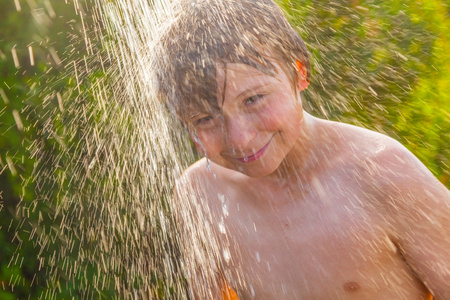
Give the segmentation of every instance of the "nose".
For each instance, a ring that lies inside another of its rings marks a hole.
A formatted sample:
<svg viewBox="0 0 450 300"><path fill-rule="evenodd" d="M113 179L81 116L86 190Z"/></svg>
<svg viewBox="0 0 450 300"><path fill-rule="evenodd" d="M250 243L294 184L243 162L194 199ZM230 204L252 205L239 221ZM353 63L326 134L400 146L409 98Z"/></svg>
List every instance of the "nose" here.
<svg viewBox="0 0 450 300"><path fill-rule="evenodd" d="M240 152L247 153L251 150L250 143L256 136L257 132L254 126L251 121L244 117L240 116L235 116L232 118L225 118L225 132L226 140L229 146L234 150Z"/></svg>

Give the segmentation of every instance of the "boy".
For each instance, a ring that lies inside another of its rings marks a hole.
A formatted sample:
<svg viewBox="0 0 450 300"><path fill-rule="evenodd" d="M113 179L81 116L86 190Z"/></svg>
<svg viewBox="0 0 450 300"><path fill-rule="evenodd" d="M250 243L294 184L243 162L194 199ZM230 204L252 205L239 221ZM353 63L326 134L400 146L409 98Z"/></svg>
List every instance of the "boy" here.
<svg viewBox="0 0 450 300"><path fill-rule="evenodd" d="M397 142L383 135L353 126L314 118L302 110L301 91L308 87L310 75L308 53L302 40L287 22L279 8L270 0L190 0L177 3L173 21L161 35L155 55L156 85L159 95L176 115L188 131L196 147L205 157L187 169L177 184L175 196L185 258L183 262L194 299L429 299L431 293L437 299L450 299L450 193L413 155Z"/></svg>

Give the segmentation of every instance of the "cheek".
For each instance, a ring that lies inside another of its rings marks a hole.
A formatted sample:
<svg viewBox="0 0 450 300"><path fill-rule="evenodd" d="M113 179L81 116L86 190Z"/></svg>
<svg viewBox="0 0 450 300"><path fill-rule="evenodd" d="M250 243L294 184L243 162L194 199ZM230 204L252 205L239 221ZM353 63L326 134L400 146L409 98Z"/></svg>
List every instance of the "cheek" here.
<svg viewBox="0 0 450 300"><path fill-rule="evenodd" d="M198 131L196 135L190 134L191 139L193 142L197 150L205 156L207 154L209 158L216 155L219 150L220 144L220 137L219 132L216 132L216 130L209 130L207 131Z"/></svg>
<svg viewBox="0 0 450 300"><path fill-rule="evenodd" d="M267 107L259 116L259 120L260 124L263 124L264 128L269 131L277 131L281 130L283 131L288 130L291 128L297 128L302 118L302 110L297 108L293 103L280 103Z"/></svg>
<svg viewBox="0 0 450 300"><path fill-rule="evenodd" d="M203 147L203 143L199 143L199 142L193 139L192 140L193 142L195 147L199 153L200 152L203 156L205 156L207 151L206 150L204 146Z"/></svg>
<svg viewBox="0 0 450 300"><path fill-rule="evenodd" d="M259 120L258 120L261 125L262 125L262 129L265 131L279 131L281 128L283 124L283 120L280 114L279 114L275 111L270 111L260 116Z"/></svg>

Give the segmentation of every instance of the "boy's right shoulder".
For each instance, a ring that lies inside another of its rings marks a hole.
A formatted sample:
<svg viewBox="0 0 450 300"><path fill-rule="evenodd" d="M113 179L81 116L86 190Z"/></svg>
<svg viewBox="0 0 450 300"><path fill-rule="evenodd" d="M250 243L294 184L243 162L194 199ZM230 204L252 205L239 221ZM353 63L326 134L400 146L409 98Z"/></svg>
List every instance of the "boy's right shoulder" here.
<svg viewBox="0 0 450 300"><path fill-rule="evenodd" d="M197 161L188 167L182 174L178 180L197 180L201 178L206 177L208 176L207 172L209 163L206 158L201 158L201 159Z"/></svg>
<svg viewBox="0 0 450 300"><path fill-rule="evenodd" d="M174 199L178 206L185 207L191 207L188 209L192 215L204 214L208 216L211 212L215 214L221 210L220 202L216 201L219 193L223 193L220 188L219 180L216 179L219 175L211 170L211 163L204 158L198 161L185 170L183 174L177 179L174 187L173 194ZM178 216L179 223L182 217L183 216Z"/></svg>
<svg viewBox="0 0 450 300"><path fill-rule="evenodd" d="M179 190L193 189L198 192L201 190L205 190L211 185L213 178L214 174L207 170L210 170L210 166L207 165L211 163L206 160L206 158L202 158L187 168L183 173L176 181L176 189Z"/></svg>

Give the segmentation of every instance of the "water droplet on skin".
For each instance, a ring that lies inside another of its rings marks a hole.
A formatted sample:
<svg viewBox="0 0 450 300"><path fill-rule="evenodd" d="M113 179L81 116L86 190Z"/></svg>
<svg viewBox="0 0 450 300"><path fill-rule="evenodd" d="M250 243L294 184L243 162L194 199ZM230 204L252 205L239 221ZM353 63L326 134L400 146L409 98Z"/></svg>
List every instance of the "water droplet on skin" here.
<svg viewBox="0 0 450 300"><path fill-rule="evenodd" d="M259 252L257 251L255 251L255 256L258 263L261 261Z"/></svg>
<svg viewBox="0 0 450 300"><path fill-rule="evenodd" d="M199 138L196 132L194 130L194 141L198 143L203 151L204 152L204 156L205 156L207 160L207 164L209 163L208 158L207 152L205 147L204 146L202 142ZM208 168L208 165L207 166Z"/></svg>
<svg viewBox="0 0 450 300"><path fill-rule="evenodd" d="M223 234L226 234L226 229L224 224L222 220L218 225L219 229L219 232Z"/></svg>
<svg viewBox="0 0 450 300"><path fill-rule="evenodd" d="M223 204L222 207L222 211L225 217L228 217L229 216L229 212L228 207L226 204Z"/></svg>
<svg viewBox="0 0 450 300"><path fill-rule="evenodd" d="M209 173L211 170L211 165L209 160L206 156L206 168Z"/></svg>
<svg viewBox="0 0 450 300"><path fill-rule="evenodd" d="M227 199L226 199L225 195L218 193L218 197L220 201L222 204L222 211L224 216L227 217L229 216L228 203Z"/></svg>
<svg viewBox="0 0 450 300"><path fill-rule="evenodd" d="M222 204L223 202L224 204L225 198L226 197L222 194L218 193L218 197Z"/></svg>
<svg viewBox="0 0 450 300"><path fill-rule="evenodd" d="M211 172L211 163L209 159L208 158L207 150L206 149L202 142L198 137L197 133L195 131L194 134L194 140L199 144L201 148L204 153L204 155L206 159L206 166L207 172ZM214 179L216 177L215 173L214 175Z"/></svg>
<svg viewBox="0 0 450 300"><path fill-rule="evenodd" d="M255 297L255 292L252 285L250 285L250 290L252 297Z"/></svg>
<svg viewBox="0 0 450 300"><path fill-rule="evenodd" d="M227 264L230 261L231 257L231 256L230 252L228 248L227 248L223 250L223 256Z"/></svg>

